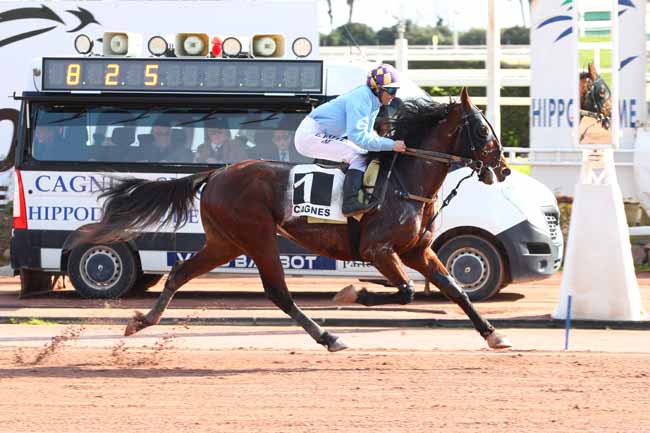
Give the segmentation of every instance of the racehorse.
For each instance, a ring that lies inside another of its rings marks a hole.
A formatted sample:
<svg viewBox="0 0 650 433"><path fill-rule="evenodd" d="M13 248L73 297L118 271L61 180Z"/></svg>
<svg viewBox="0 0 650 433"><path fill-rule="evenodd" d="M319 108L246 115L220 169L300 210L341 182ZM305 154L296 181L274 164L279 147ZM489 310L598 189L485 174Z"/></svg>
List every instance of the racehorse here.
<svg viewBox="0 0 650 433"><path fill-rule="evenodd" d="M594 64L590 63L586 72L582 72L579 77L580 107L580 119L585 116L595 118L601 125L604 129L609 129L610 125L611 111L611 92L607 84L597 72Z"/></svg>
<svg viewBox="0 0 650 433"><path fill-rule="evenodd" d="M508 340L477 312L467 296L431 249L433 237L431 221L434 214L433 197L440 188L451 163L470 166L484 183L493 183L493 171L501 182L510 172L502 153L502 147L491 126L478 108L473 105L467 92L463 88L459 103L440 104L423 100L405 103L398 113L395 131L410 146L405 154L395 158L381 207L363 216L359 224L360 236L358 249L354 250L348 236L349 224L307 224L307 217L291 217L290 164L264 161L245 161L226 167L173 180L150 181L139 179L126 179L104 192L103 217L79 242L111 242L136 237L138 231L148 227L174 223L175 230L186 222L195 196L200 191L200 212L206 238L204 247L188 260L174 264L155 306L145 315L137 311L126 327L125 335L130 335L146 327L157 324L176 291L187 282L243 254L250 256L257 266L267 297L306 330L315 341L333 352L348 348L342 339L326 331L304 314L294 301L287 287L277 245L277 232L319 255L342 260L361 259L372 264L398 289L396 293L375 293L365 290L344 289L343 298L365 305L393 303L406 304L413 299L414 289L404 270L404 264L417 270L462 308L491 348L511 347Z"/></svg>

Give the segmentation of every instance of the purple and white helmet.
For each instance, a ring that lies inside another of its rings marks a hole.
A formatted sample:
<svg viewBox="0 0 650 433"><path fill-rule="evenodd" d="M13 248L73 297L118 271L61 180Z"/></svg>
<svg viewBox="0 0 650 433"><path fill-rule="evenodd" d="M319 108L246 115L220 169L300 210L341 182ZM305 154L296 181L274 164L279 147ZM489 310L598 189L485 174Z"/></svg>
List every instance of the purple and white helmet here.
<svg viewBox="0 0 650 433"><path fill-rule="evenodd" d="M391 64L382 64L368 72L367 85L374 91L381 87L386 88L390 87L399 88L399 73Z"/></svg>

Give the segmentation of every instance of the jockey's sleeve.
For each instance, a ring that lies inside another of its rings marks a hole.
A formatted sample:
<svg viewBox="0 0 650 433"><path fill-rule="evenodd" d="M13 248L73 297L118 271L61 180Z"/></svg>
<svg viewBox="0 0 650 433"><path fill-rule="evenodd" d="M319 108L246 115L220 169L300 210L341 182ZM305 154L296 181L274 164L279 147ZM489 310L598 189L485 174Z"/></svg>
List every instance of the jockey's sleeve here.
<svg viewBox="0 0 650 433"><path fill-rule="evenodd" d="M369 151L388 151L392 150L394 143L392 139L376 135L372 133L375 120L379 111L379 107L374 108L371 100L362 100L365 98L349 98L346 103L346 134L349 139L357 145Z"/></svg>

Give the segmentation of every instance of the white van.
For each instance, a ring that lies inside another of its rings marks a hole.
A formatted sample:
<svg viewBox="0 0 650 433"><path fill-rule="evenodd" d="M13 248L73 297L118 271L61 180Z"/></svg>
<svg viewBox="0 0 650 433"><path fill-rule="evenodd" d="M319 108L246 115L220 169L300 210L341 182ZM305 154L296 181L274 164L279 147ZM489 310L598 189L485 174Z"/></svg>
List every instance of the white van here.
<svg viewBox="0 0 650 433"><path fill-rule="evenodd" d="M145 232L132 242L107 245L81 245L67 251L79 227L98 221L101 213L97 199L118 175L155 179L171 179L224 164L224 160L211 162L203 152L210 128L225 131L229 142L240 151L239 159L274 159L272 137L279 128L292 134L300 120L315 106L365 82L369 65L329 65L316 60L276 59L225 59L218 61L245 81L223 80L214 83L199 81L217 63L211 59L112 58L105 80L89 73L105 60L99 56L76 58L44 58L33 90L23 92L17 133L14 216L11 256L12 267L20 274L23 294L47 288L57 275L67 274L76 290L85 297L118 297L132 290L145 290L161 278L179 260L187 259L204 244L205 239L197 206L187 225L175 232L168 227L156 232ZM508 183L488 187L470 179L461 187L458 198L442 212L434 247L473 299L486 299L511 281L550 275L561 258L561 238L557 238L557 207L550 192L526 177L514 174ZM365 263L339 261L307 252L282 237L278 246L286 274L368 276L378 272ZM256 273L255 264L249 257L241 256L213 272ZM153 141L167 138L175 155L161 156ZM406 81L400 91L402 97L425 95L417 86ZM130 89L109 88L120 71L125 72ZM449 173L441 198L452 188L463 171ZM274 73L258 81L259 71L273 69ZM308 162L293 152L290 162ZM80 83L94 91L76 92ZM164 89L157 75L166 78Z"/></svg>

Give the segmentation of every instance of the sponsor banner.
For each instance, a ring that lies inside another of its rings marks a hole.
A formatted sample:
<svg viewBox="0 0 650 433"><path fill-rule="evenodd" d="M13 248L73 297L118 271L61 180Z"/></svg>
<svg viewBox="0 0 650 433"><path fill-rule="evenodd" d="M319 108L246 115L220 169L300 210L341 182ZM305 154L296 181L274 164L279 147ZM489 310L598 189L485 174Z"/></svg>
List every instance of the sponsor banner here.
<svg viewBox="0 0 650 433"><path fill-rule="evenodd" d="M358 261L337 261L337 270L344 271L353 271L363 273L371 272L372 273L377 273L375 267L370 264L366 262Z"/></svg>
<svg viewBox="0 0 650 433"><path fill-rule="evenodd" d="M578 96L578 72L586 69L586 65L578 64L577 0L547 0L531 2L531 65L530 148L572 148L577 141L578 131L573 129L575 124L574 119L575 102ZM645 15L646 3L641 0L618 0L619 47L618 51L619 61L618 105L621 136L620 148L634 148L636 125L646 119L645 98ZM581 0L581 11L591 3ZM608 8L611 2L603 2L603 7ZM602 75L604 67L596 65ZM604 56L601 50L601 64Z"/></svg>
<svg viewBox="0 0 650 433"><path fill-rule="evenodd" d="M307 216L338 221L348 221L341 212L342 200L342 190L344 175L339 169L326 169L314 164L295 166L290 173L290 178L292 183L291 194L292 216Z"/></svg>
<svg viewBox="0 0 650 433"><path fill-rule="evenodd" d="M531 1L531 82L530 93L531 97L530 116L530 148L562 148L573 147L573 132L575 123L573 106L578 84L577 59L577 34L574 17L575 11L573 1L560 0Z"/></svg>
<svg viewBox="0 0 650 433"><path fill-rule="evenodd" d="M619 106L619 114L621 137L620 148L634 148L636 136L636 128L638 123L646 120L646 85L645 81L646 65L645 32L646 0L618 0L619 33L619 93L620 97Z"/></svg>
<svg viewBox="0 0 650 433"><path fill-rule="evenodd" d="M280 255L280 260L285 270L337 270L336 260L330 258L313 255L288 254L286 255ZM244 269L257 269L254 262L249 256L243 255L231 261L227 264L222 265L220 268ZM167 266L173 266L178 260L187 260L195 254L194 252L167 252Z"/></svg>
<svg viewBox="0 0 650 433"><path fill-rule="evenodd" d="M29 229L64 230L74 230L83 225L99 221L101 217L101 203L97 201L97 196L116 182L121 177L130 177L135 176L146 179L155 180L175 179L177 175L144 173L112 174L81 172L68 172L34 171L27 170L20 173L22 177L28 224ZM198 203L198 199L190 212L188 224L180 229L178 233L202 233L202 229ZM161 231L171 232L171 228L167 227Z"/></svg>

